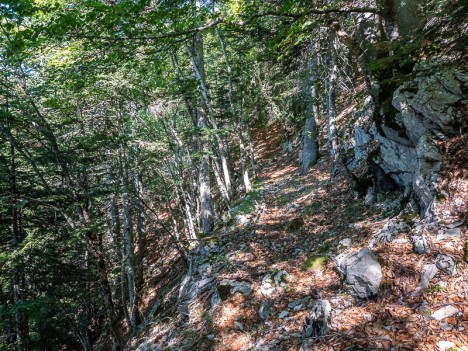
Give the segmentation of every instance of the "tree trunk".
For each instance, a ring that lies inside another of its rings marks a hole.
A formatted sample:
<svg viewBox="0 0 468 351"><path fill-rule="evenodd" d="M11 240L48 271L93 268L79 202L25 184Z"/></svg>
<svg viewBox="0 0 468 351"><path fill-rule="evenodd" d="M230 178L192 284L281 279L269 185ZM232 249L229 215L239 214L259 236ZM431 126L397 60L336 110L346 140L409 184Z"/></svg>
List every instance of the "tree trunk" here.
<svg viewBox="0 0 468 351"><path fill-rule="evenodd" d="M20 249L20 245L22 241L22 232L20 220L20 210L17 206L18 198L16 172L16 164L15 149L13 143L10 141L10 175L11 209L11 218L13 246L15 250ZM18 351L29 350L28 324L27 318L22 308L16 308L14 313L16 338L16 348ZM13 301L15 305L20 305L25 302L26 296L25 297L26 291L23 263L19 262L15 268L12 279L12 283Z"/></svg>
<svg viewBox="0 0 468 351"><path fill-rule="evenodd" d="M204 115L208 115L210 123L212 126L217 143L217 145L221 161L222 171L223 169L224 181L229 195L230 197L232 193L231 178L227 161L225 148L222 139L220 135L218 126L214 116L214 112L209 98L206 86L204 69L203 48L203 44L200 33L194 35L194 54L189 48L187 44L185 43L186 50L191 60L192 65L201 95L204 107L200 112ZM208 114L205 113L207 109Z"/></svg>
<svg viewBox="0 0 468 351"><path fill-rule="evenodd" d="M330 70L328 79L326 83L327 95L327 101L326 105L327 111L327 120L328 142L331 157L334 164L334 173L335 175L339 167L339 149L337 132L336 128L335 103L335 84L337 73L336 50L336 41L333 37L330 50L331 52Z"/></svg>
<svg viewBox="0 0 468 351"><path fill-rule="evenodd" d="M121 152L119 159L120 165L119 170L119 174L121 189L121 197L123 221L123 234L125 253L125 258L127 269L127 280L128 288L130 324L132 331L135 331L139 321L138 310L137 297L135 285L135 263L133 237L133 229L131 216L129 195L128 172L126 162Z"/></svg>
<svg viewBox="0 0 468 351"><path fill-rule="evenodd" d="M313 51L312 56L309 60L307 69L306 94L307 107L306 108L306 120L304 129L302 159L303 173L308 171L310 167L316 163L318 158L318 151L316 118L318 117L318 111L317 104L318 100L317 91L317 66L316 53Z"/></svg>
<svg viewBox="0 0 468 351"><path fill-rule="evenodd" d="M233 93L232 72L225 44L219 29L220 28L216 27L216 33L220 43L226 66L228 78L228 96L231 112L233 118L236 122L237 126L237 136L239 144L240 152L241 170L245 188L245 191L248 192L251 190L251 185L246 165L245 148L242 138L241 123L240 117L237 113L233 99Z"/></svg>
<svg viewBox="0 0 468 351"><path fill-rule="evenodd" d="M249 123L247 121L246 125L247 135L249 146L250 159L251 163L252 171L252 178L255 179L256 179L256 170L255 157L254 146L252 141Z"/></svg>

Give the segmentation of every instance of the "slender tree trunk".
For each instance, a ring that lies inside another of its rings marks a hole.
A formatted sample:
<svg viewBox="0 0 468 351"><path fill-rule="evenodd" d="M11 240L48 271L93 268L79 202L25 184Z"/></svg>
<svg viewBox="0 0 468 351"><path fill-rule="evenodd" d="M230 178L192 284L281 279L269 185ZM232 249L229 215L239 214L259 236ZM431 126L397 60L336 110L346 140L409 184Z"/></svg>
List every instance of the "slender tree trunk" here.
<svg viewBox="0 0 468 351"><path fill-rule="evenodd" d="M18 198L16 172L16 161L14 145L10 142L10 180L12 232L13 238L13 246L17 251L22 240L21 236L20 211L17 207ZM14 313L16 334L16 348L18 351L29 350L28 325L28 320L22 308L16 308ZM12 279L13 301L15 305L19 306L25 302L26 296L25 297L26 291L25 280L23 268L23 263L19 262L14 270Z"/></svg>
<svg viewBox="0 0 468 351"><path fill-rule="evenodd" d="M250 158L252 170L252 178L255 179L256 179L256 165L255 158L254 145L251 137L251 133L249 124L247 121L246 126L247 136L249 147Z"/></svg>
<svg viewBox="0 0 468 351"><path fill-rule="evenodd" d="M128 288L130 324L132 331L135 331L139 321L138 310L137 297L135 285L135 263L133 237L133 228L131 216L129 194L128 173L126 161L121 152L120 159L119 175L121 188L121 197L123 221L123 234L127 272L127 280Z"/></svg>
<svg viewBox="0 0 468 351"><path fill-rule="evenodd" d="M217 163L215 159L211 158L211 164L214 176L223 200L227 208L229 208L229 197L221 176Z"/></svg>
<svg viewBox="0 0 468 351"><path fill-rule="evenodd" d="M304 173L308 171L311 165L313 165L317 162L318 156L317 130L316 119L318 117L317 98L317 68L316 53L313 52L308 64L307 74L306 89L305 87L307 104L306 111L306 120L304 128L302 160L303 171Z"/></svg>
<svg viewBox="0 0 468 351"><path fill-rule="evenodd" d="M228 78L228 96L231 112L233 118L236 122L237 126L237 136L239 144L240 152L241 167L242 175L246 192L249 192L251 189L251 185L246 164L245 148L242 137L241 124L240 116L238 114L236 110L233 98L233 93L232 72L226 48L225 43L218 27L216 27L216 32L218 39L220 43L226 66Z"/></svg>
<svg viewBox="0 0 468 351"><path fill-rule="evenodd" d="M335 38L332 38L332 44L330 49L331 53L330 70L327 84L327 122L328 140L328 144L333 163L335 165L334 173L335 175L339 167L339 148L337 132L336 126L335 105L335 83L337 74L336 49L336 42Z"/></svg>
<svg viewBox="0 0 468 351"><path fill-rule="evenodd" d="M185 48L192 62L192 66L197 80L205 111L202 111L202 114L206 115L206 110L208 111L207 115L212 126L217 143L218 149L220 156L224 179L228 193L231 197L232 192L231 177L227 161L226 153L216 120L215 121L214 113L208 94L206 86L204 67L203 50L203 44L200 33L194 35L194 54L185 42Z"/></svg>
<svg viewBox="0 0 468 351"><path fill-rule="evenodd" d="M133 198L134 202L134 206L136 213L136 225L137 241L138 253L136 257L136 288L137 294L140 294L144 284L144 264L146 240L146 235L144 225L144 209L141 200L143 197L143 187L140 160L140 151L138 143L135 142L132 146L133 166L133 172L134 194Z"/></svg>
<svg viewBox="0 0 468 351"><path fill-rule="evenodd" d="M110 286L105 258L103 250L103 235L102 233L89 230L86 234L88 249L90 253L93 257L97 267L98 275L106 313L109 320L110 329L116 345L116 350L121 350L122 346L122 340L123 340L119 325L119 321L112 298L112 294ZM81 215L83 227L87 228L91 227L92 222L91 217L88 211L89 204L85 203L81 210ZM89 202L87 199L85 202Z"/></svg>

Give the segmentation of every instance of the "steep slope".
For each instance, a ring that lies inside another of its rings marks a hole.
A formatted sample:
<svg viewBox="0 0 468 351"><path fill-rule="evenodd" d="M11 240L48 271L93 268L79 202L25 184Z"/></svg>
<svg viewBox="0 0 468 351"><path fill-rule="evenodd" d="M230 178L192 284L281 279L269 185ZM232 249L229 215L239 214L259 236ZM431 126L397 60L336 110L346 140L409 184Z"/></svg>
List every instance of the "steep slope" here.
<svg viewBox="0 0 468 351"><path fill-rule="evenodd" d="M306 175L301 174L296 161L296 154L279 151L278 141L256 140L263 152L260 162L261 173L254 190L233 206L230 219L190 255L190 269L181 279L172 281L173 286L160 295L147 318L146 326L139 336L129 342L128 350L355 350L401 350L468 349L467 265L463 260L463 243L466 233L460 221L453 221L444 227L429 226L408 208L396 217L390 218L399 192L376 196L372 202L357 198L344 177L331 178L332 164L325 157ZM369 254L365 266L379 271L372 282L366 281L370 271L355 271L347 253Z"/></svg>

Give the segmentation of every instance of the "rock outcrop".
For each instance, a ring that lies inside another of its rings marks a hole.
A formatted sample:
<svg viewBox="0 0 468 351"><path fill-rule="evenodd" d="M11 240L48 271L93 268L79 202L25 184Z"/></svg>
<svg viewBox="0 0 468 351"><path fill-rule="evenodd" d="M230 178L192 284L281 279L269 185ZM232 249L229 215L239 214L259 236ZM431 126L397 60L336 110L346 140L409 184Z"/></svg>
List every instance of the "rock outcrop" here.
<svg viewBox="0 0 468 351"><path fill-rule="evenodd" d="M457 69L438 66L434 63L426 62L417 64L415 68L415 78L402 84L393 94L392 104L395 109L392 115L381 115L371 98L367 98L363 108L355 114L355 124L353 134L347 144L348 152L348 168L357 178L366 181L371 173L374 178L374 187L382 188L382 173L390 178L407 194L413 194L422 216L434 216L433 205L440 193L438 189L442 162L442 154L438 146L439 141L447 141L460 133L460 127L466 117L466 107L468 84L468 74ZM384 189L377 189L386 191L384 183ZM380 116L377 121L375 116Z"/></svg>

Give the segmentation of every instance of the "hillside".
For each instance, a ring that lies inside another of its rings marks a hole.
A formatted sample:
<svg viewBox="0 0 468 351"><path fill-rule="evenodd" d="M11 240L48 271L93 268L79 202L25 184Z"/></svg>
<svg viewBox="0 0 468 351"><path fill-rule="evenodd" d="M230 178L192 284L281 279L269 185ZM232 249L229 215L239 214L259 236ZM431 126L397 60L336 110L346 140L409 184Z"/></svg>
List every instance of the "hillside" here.
<svg viewBox="0 0 468 351"><path fill-rule="evenodd" d="M467 2L447 0L408 1L234 0L17 0L0 3L0 271L0 351L243 350L468 350L468 237L468 51Z"/></svg>
<svg viewBox="0 0 468 351"><path fill-rule="evenodd" d="M263 152L260 161L259 179L253 191L238 201L231 210L232 216L205 244L190 252L191 266L189 272L169 293L159 296L156 310L150 309L144 330L126 346L130 350L388 350L463 350L468 348L468 311L466 282L468 278L468 265L463 259L463 243L466 239L466 230L460 221L429 227L413 212L406 210L394 217L389 209L396 194L381 195L372 205L357 197L343 176L332 177L332 164L328 158L323 158L304 176L296 162L297 154L282 151L278 141L270 139L256 141ZM375 296L365 299L359 298L333 262L337 255L357 252L366 248L371 249L381 269L382 276ZM319 325L323 319L315 311L317 301L327 301L330 307L324 335L307 334L306 318L315 318ZM420 244L413 239L424 232L426 253L416 252ZM456 198L466 200L466 180L458 179L461 184ZM456 267L446 268L441 262L449 258L456 260ZM446 209L453 205L452 201L443 204Z"/></svg>

